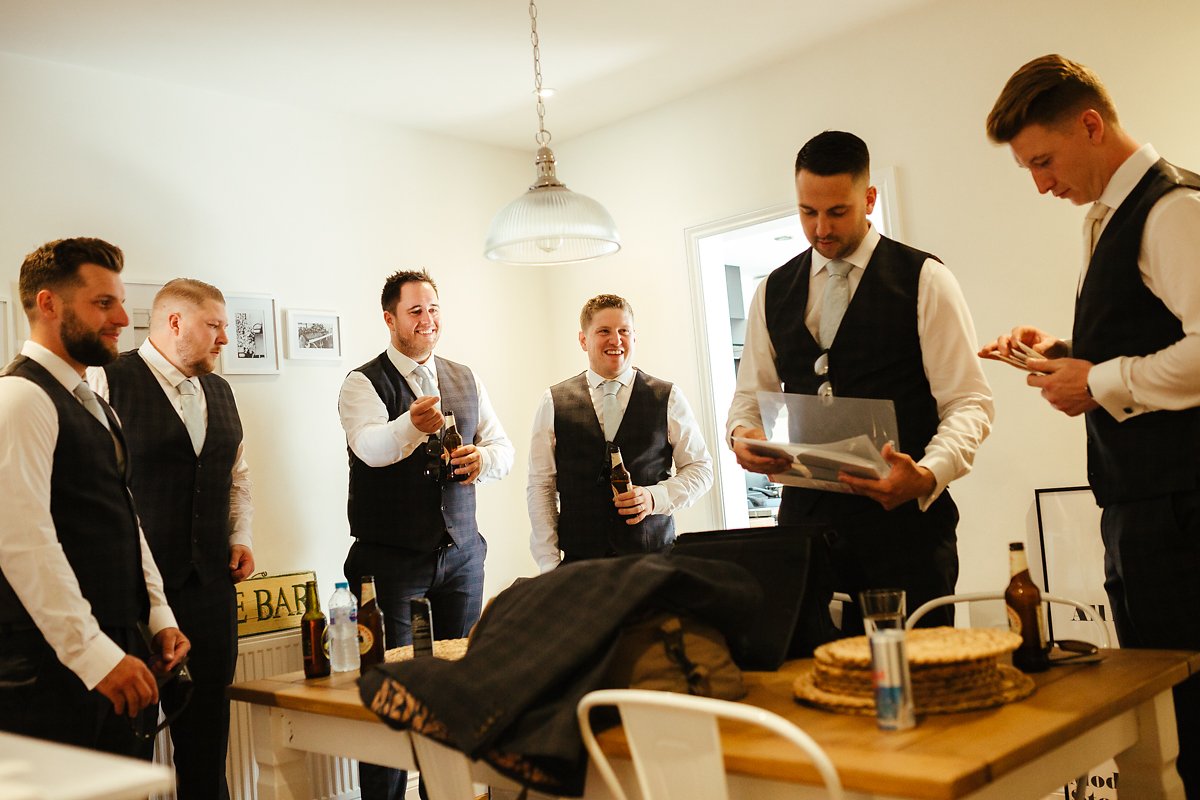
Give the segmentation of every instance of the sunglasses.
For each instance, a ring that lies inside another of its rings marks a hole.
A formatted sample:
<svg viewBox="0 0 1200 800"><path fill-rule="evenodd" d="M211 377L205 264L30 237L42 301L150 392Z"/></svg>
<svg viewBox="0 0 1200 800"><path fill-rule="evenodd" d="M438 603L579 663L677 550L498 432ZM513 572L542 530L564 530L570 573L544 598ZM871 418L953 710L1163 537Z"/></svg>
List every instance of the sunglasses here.
<svg viewBox="0 0 1200 800"><path fill-rule="evenodd" d="M155 652L152 635L147 625L139 622L138 626L150 654L145 662L155 677L159 692L160 702L164 694L171 694L181 699L174 711L155 724L158 715L151 715L144 712L128 719L136 737L143 740L152 740L175 720L187 707L194 690L194 682L188 667L188 659L186 655L169 670L163 669L163 658Z"/></svg>

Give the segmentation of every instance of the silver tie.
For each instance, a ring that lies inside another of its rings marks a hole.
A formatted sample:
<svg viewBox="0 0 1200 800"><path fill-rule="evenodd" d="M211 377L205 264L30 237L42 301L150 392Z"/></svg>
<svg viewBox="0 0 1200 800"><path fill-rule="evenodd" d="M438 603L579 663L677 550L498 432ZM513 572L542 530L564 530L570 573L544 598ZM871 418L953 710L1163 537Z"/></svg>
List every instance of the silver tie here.
<svg viewBox="0 0 1200 800"><path fill-rule="evenodd" d="M100 422L111 434L111 425L95 394L86 382L80 382L75 389L74 393L88 412Z"/></svg>
<svg viewBox="0 0 1200 800"><path fill-rule="evenodd" d="M620 410L617 395L621 385L618 380L605 380L603 386L604 394L602 403L603 423L605 437L608 442L613 441L620 423Z"/></svg>
<svg viewBox="0 0 1200 800"><path fill-rule="evenodd" d="M178 384L177 388L180 393L183 420L193 445L194 452L199 455L203 448L206 435L206 422L200 404L200 398L195 384L189 379L185 379Z"/></svg>
<svg viewBox="0 0 1200 800"><path fill-rule="evenodd" d="M1108 206L1097 201L1088 210L1083 227L1083 262L1077 285L1077 296L1082 289L1082 286L1090 265L1091 260L1097 242L1100 236L1103 221L1110 209Z"/></svg>
<svg viewBox="0 0 1200 800"><path fill-rule="evenodd" d="M825 349L830 349L849 302L850 298L848 275L853 266L851 263L838 259L828 262L827 267L829 274L824 290L819 328L820 345Z"/></svg>
<svg viewBox="0 0 1200 800"><path fill-rule="evenodd" d="M434 382L432 374L429 368L423 364L419 364L414 371L418 386L422 396L439 396L438 390Z"/></svg>

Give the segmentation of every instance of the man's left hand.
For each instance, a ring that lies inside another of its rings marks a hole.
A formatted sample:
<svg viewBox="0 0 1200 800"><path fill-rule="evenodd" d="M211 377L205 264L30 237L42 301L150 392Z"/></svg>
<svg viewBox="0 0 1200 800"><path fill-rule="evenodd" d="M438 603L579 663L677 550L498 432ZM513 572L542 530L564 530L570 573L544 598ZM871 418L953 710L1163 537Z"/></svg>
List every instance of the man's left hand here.
<svg viewBox="0 0 1200 800"><path fill-rule="evenodd" d="M229 566L231 577L234 582L245 580L253 573L255 563L251 549L244 545L231 545L230 550L230 559Z"/></svg>
<svg viewBox="0 0 1200 800"><path fill-rule="evenodd" d="M456 474L467 476L464 483L472 483L478 478L482 470L482 452L473 444L466 444L451 452L451 463Z"/></svg>
<svg viewBox="0 0 1200 800"><path fill-rule="evenodd" d="M1070 358L1060 358L1045 360L1031 359L1026 363L1029 369L1043 374L1035 374L1027 377L1027 385L1041 389L1041 395L1056 409L1072 417L1100 407L1088 392L1088 376L1093 364L1086 360Z"/></svg>
<svg viewBox="0 0 1200 800"><path fill-rule="evenodd" d="M161 669L164 674L171 671L184 657L190 651L190 643L186 636L178 628L170 627L161 630L152 637L156 655L162 658L161 665L156 665L156 669Z"/></svg>
<svg viewBox="0 0 1200 800"><path fill-rule="evenodd" d="M614 497L614 505L620 514L625 517L626 525L634 525L639 523L653 512L653 497L645 487L639 486L632 486L630 491L619 494Z"/></svg>
<svg viewBox="0 0 1200 800"><path fill-rule="evenodd" d="M881 452L882 457L893 467L887 477L880 479L869 479L852 476L843 472L839 474L838 479L852 488L854 494L865 496L880 503L886 510L892 510L910 500L930 494L936 488L936 478L928 468L920 466L908 455L895 450L892 444L888 442Z"/></svg>

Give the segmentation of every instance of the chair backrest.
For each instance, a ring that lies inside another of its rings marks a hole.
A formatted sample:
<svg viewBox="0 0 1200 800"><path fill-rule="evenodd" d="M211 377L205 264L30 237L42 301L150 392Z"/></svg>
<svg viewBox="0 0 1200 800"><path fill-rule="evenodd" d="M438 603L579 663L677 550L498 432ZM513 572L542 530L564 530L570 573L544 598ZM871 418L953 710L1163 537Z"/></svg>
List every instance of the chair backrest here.
<svg viewBox="0 0 1200 800"><path fill-rule="evenodd" d="M600 748L590 725L589 711L596 706L614 706L618 708L631 753L643 800L692 800L702 798L722 800L728 797L722 746L717 723L718 718L737 720L759 726L794 744L811 760L822 779L831 800L842 800L844 794L837 772L825 752L809 735L789 721L769 711L745 704L668 692L627 689L593 691L582 698L576 709L582 737L597 770L617 800L626 800L626 795L608 759Z"/></svg>
<svg viewBox="0 0 1200 800"><path fill-rule="evenodd" d="M997 600L1004 600L1004 592L980 592L949 595L930 600L913 611L909 616L905 625L907 629L912 629L918 621L930 610L946 605L963 602L971 602ZM1111 644L1107 628L1104 623L1090 606L1068 598L1042 593L1043 602L1062 604L1074 607L1082 613L1084 617L1093 623L1097 640L1095 644L1101 648L1109 648Z"/></svg>
<svg viewBox="0 0 1200 800"><path fill-rule="evenodd" d="M410 732L419 771L430 800L473 800L476 796L471 775L469 758L461 752L414 732Z"/></svg>

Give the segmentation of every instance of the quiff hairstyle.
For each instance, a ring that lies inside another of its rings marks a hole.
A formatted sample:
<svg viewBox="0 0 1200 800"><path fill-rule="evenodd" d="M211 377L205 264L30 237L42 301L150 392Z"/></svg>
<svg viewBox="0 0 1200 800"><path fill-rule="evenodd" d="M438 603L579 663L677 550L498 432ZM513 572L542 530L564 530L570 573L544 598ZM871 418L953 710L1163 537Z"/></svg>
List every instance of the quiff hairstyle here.
<svg viewBox="0 0 1200 800"><path fill-rule="evenodd" d="M81 237L48 242L26 256L21 267L19 277L19 292L23 308L29 314L35 309L37 293L44 289L63 294L79 286L83 282L78 273L82 265L93 264L117 273L123 270L123 254L119 247L97 238Z"/></svg>
<svg viewBox="0 0 1200 800"><path fill-rule="evenodd" d="M586 333L595 314L604 309L614 308L626 311L632 319L634 312L632 306L625 298L612 294L602 294L588 300L584 305L580 314L580 330Z"/></svg>
<svg viewBox="0 0 1200 800"><path fill-rule="evenodd" d="M425 269L419 270L405 270L395 272L386 279L381 295L381 305L383 311L393 313L400 296L403 285L413 282L421 282L428 283L437 295L438 290L435 282Z"/></svg>
<svg viewBox="0 0 1200 800"><path fill-rule="evenodd" d="M178 278L170 281L163 286L154 297L152 312L156 314L162 311L167 303L172 300L183 301L193 306L199 306L210 299L224 305L225 299L221 291L215 286L195 279L185 278Z"/></svg>
<svg viewBox="0 0 1200 800"><path fill-rule="evenodd" d="M1111 97L1096 74L1085 66L1057 54L1049 54L1030 61L1015 72L1005 85L987 119L986 127L988 137L997 144L1009 143L1027 127L1035 124L1052 128L1087 109L1094 109L1109 126L1120 124Z"/></svg>
<svg viewBox="0 0 1200 800"><path fill-rule="evenodd" d="M803 170L822 177L844 174L850 174L854 180L869 179L870 169L869 151L864 141L856 135L847 132L827 130L810 139L798 152L795 163L795 171L797 175Z"/></svg>

